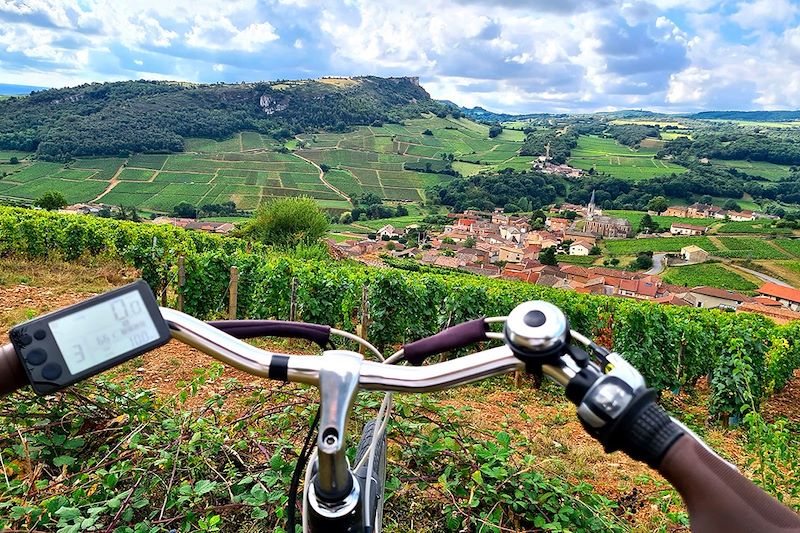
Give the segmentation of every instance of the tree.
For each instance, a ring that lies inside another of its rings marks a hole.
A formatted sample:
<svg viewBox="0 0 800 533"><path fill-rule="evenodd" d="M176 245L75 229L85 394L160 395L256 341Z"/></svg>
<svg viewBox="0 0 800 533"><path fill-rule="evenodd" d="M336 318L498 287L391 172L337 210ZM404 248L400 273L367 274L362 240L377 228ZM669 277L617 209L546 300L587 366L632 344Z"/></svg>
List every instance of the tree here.
<svg viewBox="0 0 800 533"><path fill-rule="evenodd" d="M732 199L727 199L723 205L723 209L730 211L736 211L736 212L740 211L740 207L738 203L734 200Z"/></svg>
<svg viewBox="0 0 800 533"><path fill-rule="evenodd" d="M252 218L243 230L243 234L261 242L272 245L293 247L299 244L311 244L317 242L325 233L329 226L329 221L326 215L312 198L304 197L288 197L286 198L277 198L261 205L254 213Z"/></svg>
<svg viewBox="0 0 800 533"><path fill-rule="evenodd" d="M631 264L631 268L638 270L647 270L653 267L653 256L652 252L640 252L637 256L633 263Z"/></svg>
<svg viewBox="0 0 800 533"><path fill-rule="evenodd" d="M556 253L556 249L555 245L550 247L546 248L541 251L538 258L541 263L545 265L557 265Z"/></svg>
<svg viewBox="0 0 800 533"><path fill-rule="evenodd" d="M496 124L491 126L488 133L490 138L494 138L501 134L503 130L502 126Z"/></svg>
<svg viewBox="0 0 800 533"><path fill-rule="evenodd" d="M349 224L353 221L352 214L351 212L344 212L340 215L339 219L339 223L342 224Z"/></svg>
<svg viewBox="0 0 800 533"><path fill-rule="evenodd" d="M407 216L408 214L408 210L403 204L399 204L396 209L396 216L400 217L401 216Z"/></svg>
<svg viewBox="0 0 800 533"><path fill-rule="evenodd" d="M423 135L427 135L432 136L433 134L433 132L429 129L425 129L422 133Z"/></svg>
<svg viewBox="0 0 800 533"><path fill-rule="evenodd" d="M594 245L590 250L589 255L594 256L600 255L601 254L601 250L598 246Z"/></svg>
<svg viewBox="0 0 800 533"><path fill-rule="evenodd" d="M173 208L173 216L181 218L197 218L197 210L194 205L186 202L181 202Z"/></svg>
<svg viewBox="0 0 800 533"><path fill-rule="evenodd" d="M700 198L700 202L704 204L711 204L713 201L713 199L710 195L706 194Z"/></svg>
<svg viewBox="0 0 800 533"><path fill-rule="evenodd" d="M329 171L331 167L327 164L323 163L319 164L320 168L323 172L327 172Z"/></svg>
<svg viewBox="0 0 800 533"><path fill-rule="evenodd" d="M639 231L643 233L653 233L658 231L659 227L649 214L645 214L642 218L639 225Z"/></svg>
<svg viewBox="0 0 800 533"><path fill-rule="evenodd" d="M531 216L529 220L529 225L530 223L532 229L541 229L544 227L547 216L541 209L532 212Z"/></svg>
<svg viewBox="0 0 800 533"><path fill-rule="evenodd" d="M465 239L463 244L465 248L474 248L476 243L476 239L475 238L470 236Z"/></svg>
<svg viewBox="0 0 800 533"><path fill-rule="evenodd" d="M11 156L13 157L10 157L9 163L13 165L19 164L19 159L15 156Z"/></svg>
<svg viewBox="0 0 800 533"><path fill-rule="evenodd" d="M654 211L659 214L667 210L669 206L667 199L663 196L655 196L648 202L647 207L647 211Z"/></svg>
<svg viewBox="0 0 800 533"><path fill-rule="evenodd" d="M47 210L55 210L63 208L68 205L66 200L62 193L55 191L46 192L36 200L35 199L34 205Z"/></svg>

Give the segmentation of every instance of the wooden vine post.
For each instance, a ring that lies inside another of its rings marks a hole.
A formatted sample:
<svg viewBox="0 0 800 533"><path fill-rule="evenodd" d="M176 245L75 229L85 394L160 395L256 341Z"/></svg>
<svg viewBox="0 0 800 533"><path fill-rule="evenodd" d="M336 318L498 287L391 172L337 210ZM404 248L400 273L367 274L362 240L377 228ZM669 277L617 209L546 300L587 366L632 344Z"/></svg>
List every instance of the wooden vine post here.
<svg viewBox="0 0 800 533"><path fill-rule="evenodd" d="M297 317L297 287L298 281L296 277L293 277L291 281L291 293L290 300L289 321L296 321Z"/></svg>
<svg viewBox="0 0 800 533"><path fill-rule="evenodd" d="M234 265L230 267L230 278L229 301L229 319L235 320L237 316L238 292L238 267Z"/></svg>
<svg viewBox="0 0 800 533"><path fill-rule="evenodd" d="M369 318L369 307L367 286L365 285L362 289L361 314L361 321L357 328L357 332L360 337L366 340L367 338L367 333L370 321ZM359 344L359 353L364 354L365 350L364 346Z"/></svg>
<svg viewBox="0 0 800 533"><path fill-rule="evenodd" d="M177 309L182 312L184 309L184 299L183 288L185 284L185 256L182 255L178 257L178 288Z"/></svg>

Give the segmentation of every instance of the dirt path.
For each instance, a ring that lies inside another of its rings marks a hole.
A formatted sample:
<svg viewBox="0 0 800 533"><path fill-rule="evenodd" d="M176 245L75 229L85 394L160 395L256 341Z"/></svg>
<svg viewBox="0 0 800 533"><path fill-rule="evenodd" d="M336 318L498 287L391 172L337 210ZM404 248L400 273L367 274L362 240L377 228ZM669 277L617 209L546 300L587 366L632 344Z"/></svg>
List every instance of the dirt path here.
<svg viewBox="0 0 800 533"><path fill-rule="evenodd" d="M309 163L315 167L319 173L319 178L321 182L334 192L342 197L349 202L351 202L351 198L343 192L325 180L324 176L324 172L319 165L315 162L311 160L294 153L293 155Z"/></svg>
<svg viewBox="0 0 800 533"><path fill-rule="evenodd" d="M110 192L120 183L119 176L122 172L127 166L121 165L111 179L108 186L106 188L102 193L89 202L92 203L96 203Z"/></svg>

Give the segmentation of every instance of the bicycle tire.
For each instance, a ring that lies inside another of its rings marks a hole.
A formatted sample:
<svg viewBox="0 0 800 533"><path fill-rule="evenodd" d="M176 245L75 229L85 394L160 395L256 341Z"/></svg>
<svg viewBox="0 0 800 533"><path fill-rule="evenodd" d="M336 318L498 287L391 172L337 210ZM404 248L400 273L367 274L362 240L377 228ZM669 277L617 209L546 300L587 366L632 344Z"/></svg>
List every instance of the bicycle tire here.
<svg viewBox="0 0 800 533"><path fill-rule="evenodd" d="M383 511L386 470L386 436L384 431L376 443L377 448L372 473L368 477L368 460L355 473L361 489L363 509L365 513L370 513L372 530L376 532L381 531ZM363 458L369 448L376 430L376 420L374 419L366 423L362 431L355 460L356 465ZM364 501L366 482L371 482L370 491L370 502Z"/></svg>

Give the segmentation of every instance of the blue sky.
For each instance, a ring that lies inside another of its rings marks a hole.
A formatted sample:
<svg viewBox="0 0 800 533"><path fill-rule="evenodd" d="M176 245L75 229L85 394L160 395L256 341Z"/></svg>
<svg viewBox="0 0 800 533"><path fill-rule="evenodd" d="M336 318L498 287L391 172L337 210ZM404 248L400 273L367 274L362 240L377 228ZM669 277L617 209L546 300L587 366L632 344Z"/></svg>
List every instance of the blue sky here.
<svg viewBox="0 0 800 533"><path fill-rule="evenodd" d="M88 82L146 78L209 82L229 82L317 77L325 75L416 75L433 97L506 112L558 112L642 108L665 111L688 111L708 109L800 109L800 2L785 0L716 1L712 0L334 0L318 2L303 0L0 0L0 83L58 87Z"/></svg>

